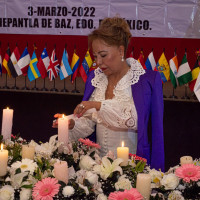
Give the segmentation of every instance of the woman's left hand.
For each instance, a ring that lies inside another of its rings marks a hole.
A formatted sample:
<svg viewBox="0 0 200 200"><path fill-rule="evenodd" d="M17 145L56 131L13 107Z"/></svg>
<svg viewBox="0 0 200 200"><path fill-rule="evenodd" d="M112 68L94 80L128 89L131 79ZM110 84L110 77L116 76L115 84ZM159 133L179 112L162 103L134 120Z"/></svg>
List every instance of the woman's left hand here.
<svg viewBox="0 0 200 200"><path fill-rule="evenodd" d="M77 105L74 111L74 115L78 115L76 116L79 117L83 116L84 113L88 110L94 108L98 111L99 111L101 106L101 102L91 101L82 101L81 103Z"/></svg>

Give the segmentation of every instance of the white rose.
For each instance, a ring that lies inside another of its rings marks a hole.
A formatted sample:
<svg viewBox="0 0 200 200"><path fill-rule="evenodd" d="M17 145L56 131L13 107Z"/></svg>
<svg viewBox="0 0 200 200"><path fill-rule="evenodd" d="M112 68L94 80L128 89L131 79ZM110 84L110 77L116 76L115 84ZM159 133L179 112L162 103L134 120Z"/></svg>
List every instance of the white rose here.
<svg viewBox="0 0 200 200"><path fill-rule="evenodd" d="M97 198L97 200L107 200L107 196L106 196L103 194L99 194Z"/></svg>
<svg viewBox="0 0 200 200"><path fill-rule="evenodd" d="M121 176L118 180L119 181L115 183L115 186L116 190L125 189L123 190L127 189L125 190L130 190L132 188L131 181L129 179L125 178L125 175Z"/></svg>
<svg viewBox="0 0 200 200"><path fill-rule="evenodd" d="M161 172L154 169L150 170L149 174L151 175L152 182L152 184L153 182L152 187L154 187L156 188L160 186L160 182L162 178L162 173Z"/></svg>
<svg viewBox="0 0 200 200"><path fill-rule="evenodd" d="M0 190L0 200L14 200L14 191L13 187L9 185L7 185L3 186Z"/></svg>
<svg viewBox="0 0 200 200"><path fill-rule="evenodd" d="M85 178L89 180L88 181L92 184L94 184L98 181L98 177L97 174L95 174L89 171L87 171L86 174Z"/></svg>
<svg viewBox="0 0 200 200"><path fill-rule="evenodd" d="M165 189L168 190L173 190L178 186L179 182L179 181L178 177L174 174L167 174L169 175L164 175L163 180L162 178L161 183L164 187L165 185Z"/></svg>
<svg viewBox="0 0 200 200"><path fill-rule="evenodd" d="M91 170L96 163L90 156L86 155L85 156L81 156L79 166L81 169L90 170Z"/></svg>
<svg viewBox="0 0 200 200"><path fill-rule="evenodd" d="M29 199L31 196L31 189L22 188L21 192L20 193L20 200L29 200Z"/></svg>
<svg viewBox="0 0 200 200"><path fill-rule="evenodd" d="M168 197L168 200L184 200L184 197L183 197L181 192L176 190L175 190L171 192Z"/></svg>
<svg viewBox="0 0 200 200"><path fill-rule="evenodd" d="M62 193L64 196L65 197L69 197L74 194L74 190L75 191L73 187L71 186L65 186L63 189Z"/></svg>

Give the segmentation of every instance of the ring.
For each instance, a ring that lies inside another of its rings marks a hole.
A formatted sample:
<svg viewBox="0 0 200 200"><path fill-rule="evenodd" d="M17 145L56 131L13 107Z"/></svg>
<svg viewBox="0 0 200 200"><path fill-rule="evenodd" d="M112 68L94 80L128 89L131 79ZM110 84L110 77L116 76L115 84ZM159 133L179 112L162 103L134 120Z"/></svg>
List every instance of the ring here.
<svg viewBox="0 0 200 200"><path fill-rule="evenodd" d="M86 107L82 104L79 105L79 106L84 109Z"/></svg>

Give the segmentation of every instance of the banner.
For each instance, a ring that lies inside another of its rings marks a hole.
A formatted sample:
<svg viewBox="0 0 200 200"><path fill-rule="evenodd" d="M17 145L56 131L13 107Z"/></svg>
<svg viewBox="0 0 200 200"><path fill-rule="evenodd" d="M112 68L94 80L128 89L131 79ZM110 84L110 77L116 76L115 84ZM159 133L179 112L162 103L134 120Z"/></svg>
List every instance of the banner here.
<svg viewBox="0 0 200 200"><path fill-rule="evenodd" d="M158 0L154 1L138 0L97 0L95 1L89 0L22 0L8 0L4 1L0 1L0 33L13 34L40 34L63 35L88 35L93 30L98 27L101 20L106 17L120 16L126 19L130 27L132 35L135 37L161 37L184 38L200 38L200 25L199 21L200 15L200 9L198 1L190 0L181 1L179 0Z"/></svg>

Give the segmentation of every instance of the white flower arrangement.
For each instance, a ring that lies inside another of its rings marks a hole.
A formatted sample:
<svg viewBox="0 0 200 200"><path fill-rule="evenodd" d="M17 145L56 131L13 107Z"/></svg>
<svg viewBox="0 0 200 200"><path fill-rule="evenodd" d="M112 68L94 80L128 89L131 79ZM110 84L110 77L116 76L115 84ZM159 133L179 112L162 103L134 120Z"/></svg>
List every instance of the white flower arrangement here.
<svg viewBox="0 0 200 200"><path fill-rule="evenodd" d="M39 144L32 140L29 144L35 147L35 153L34 160L26 159L21 159L21 150L22 144L27 142L22 139L15 138L14 140L5 142L6 147L9 151L8 172L0 181L0 200L15 199L25 200L34 199L35 191L40 191L40 188L46 187L45 191L49 189L49 184L53 188L50 196L45 196L45 192L43 190L44 196L37 196L37 200L44 199L55 199L78 200L83 199L91 200L95 199L100 200L109 200L110 193L120 191L132 191L136 186L136 178L138 173L149 173L152 179L151 184L152 191L151 200L164 199L174 200L191 199L199 197L200 179L200 163L198 159L194 160L194 164L185 168L182 170L180 166L175 166L165 173L152 169L146 165L145 159L131 155L128 166L120 166L120 164L123 160L119 158L115 159L113 152L108 152L107 156L101 158L98 153L98 146L89 141L69 143L64 149L63 153L58 153L58 148L60 144L57 140L57 135L51 137L49 142ZM67 184L54 178L54 163L55 163L60 161L67 161L68 164L69 180ZM189 182L183 181L188 179L187 174L184 174L184 170L189 170L188 173L196 172L196 175Z"/></svg>

